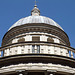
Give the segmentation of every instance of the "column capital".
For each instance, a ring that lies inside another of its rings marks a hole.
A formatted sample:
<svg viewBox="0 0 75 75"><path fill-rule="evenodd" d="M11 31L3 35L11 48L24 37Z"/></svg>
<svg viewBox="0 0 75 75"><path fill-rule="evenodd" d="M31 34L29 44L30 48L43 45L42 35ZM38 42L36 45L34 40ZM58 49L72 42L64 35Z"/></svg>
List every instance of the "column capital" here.
<svg viewBox="0 0 75 75"><path fill-rule="evenodd" d="M19 69L15 71L18 73L16 74L21 75L25 75L25 70L23 69Z"/></svg>
<svg viewBox="0 0 75 75"><path fill-rule="evenodd" d="M58 71L54 70L47 69L47 72L56 72Z"/></svg>
<svg viewBox="0 0 75 75"><path fill-rule="evenodd" d="M48 75L54 75L57 71L56 70L52 70L48 69L48 71L47 69Z"/></svg>

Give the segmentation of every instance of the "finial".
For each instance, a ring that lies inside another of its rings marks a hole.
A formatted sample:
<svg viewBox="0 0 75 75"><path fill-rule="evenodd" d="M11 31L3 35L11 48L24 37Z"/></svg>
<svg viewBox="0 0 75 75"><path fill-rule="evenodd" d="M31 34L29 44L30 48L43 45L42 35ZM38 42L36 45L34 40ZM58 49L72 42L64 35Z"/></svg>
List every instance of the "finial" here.
<svg viewBox="0 0 75 75"><path fill-rule="evenodd" d="M35 0L35 4L33 10L31 11L31 15L34 16L39 16L40 15L40 11L37 7L36 3L38 2Z"/></svg>
<svg viewBox="0 0 75 75"><path fill-rule="evenodd" d="M35 6L37 2L36 0L35 0Z"/></svg>
<svg viewBox="0 0 75 75"><path fill-rule="evenodd" d="M34 7L37 7L36 3L38 2L35 0L35 4Z"/></svg>

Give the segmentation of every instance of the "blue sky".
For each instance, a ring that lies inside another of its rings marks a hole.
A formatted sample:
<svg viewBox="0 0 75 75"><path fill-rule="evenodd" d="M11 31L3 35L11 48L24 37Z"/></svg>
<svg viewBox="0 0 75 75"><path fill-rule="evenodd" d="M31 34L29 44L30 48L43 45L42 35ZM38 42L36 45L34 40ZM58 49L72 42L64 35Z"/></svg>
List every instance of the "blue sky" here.
<svg viewBox="0 0 75 75"><path fill-rule="evenodd" d="M69 37L71 44L71 46L75 48L75 0L37 0L37 5L41 12L41 15L44 16L49 17L55 21L62 27ZM4 35L13 24L18 20L24 17L32 15L31 14L31 10L32 10L34 6L34 1L36 0L0 0L0 44L1 46L2 39Z"/></svg>

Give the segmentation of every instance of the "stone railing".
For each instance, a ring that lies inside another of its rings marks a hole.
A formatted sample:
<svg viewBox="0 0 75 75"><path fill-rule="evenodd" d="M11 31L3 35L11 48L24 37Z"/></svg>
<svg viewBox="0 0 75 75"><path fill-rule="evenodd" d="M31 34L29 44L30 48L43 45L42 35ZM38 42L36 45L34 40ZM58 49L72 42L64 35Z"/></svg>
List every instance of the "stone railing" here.
<svg viewBox="0 0 75 75"><path fill-rule="evenodd" d="M3 52L3 56L7 56L21 54L27 54L34 53L47 54L51 54L64 56L72 58L75 58L75 49L74 48L63 45L55 43L43 42L36 42L38 43L32 42L23 42L19 43L16 43L2 47L0 47L0 55L2 51Z"/></svg>

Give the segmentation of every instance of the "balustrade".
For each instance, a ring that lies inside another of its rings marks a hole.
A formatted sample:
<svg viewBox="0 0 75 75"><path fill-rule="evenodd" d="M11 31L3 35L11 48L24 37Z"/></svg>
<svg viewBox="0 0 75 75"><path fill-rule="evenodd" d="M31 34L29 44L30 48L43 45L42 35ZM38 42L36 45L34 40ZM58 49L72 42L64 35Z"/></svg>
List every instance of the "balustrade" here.
<svg viewBox="0 0 75 75"><path fill-rule="evenodd" d="M64 45L57 44L53 43L55 44L51 43L46 44L48 43L35 43L37 44L29 43L18 43L20 44L15 44L8 46L0 48L0 56L2 51L5 57L6 56L7 56L19 54L25 54L34 53L47 54L51 54L64 56L68 57L75 58L75 49L74 49L70 47L68 47Z"/></svg>

